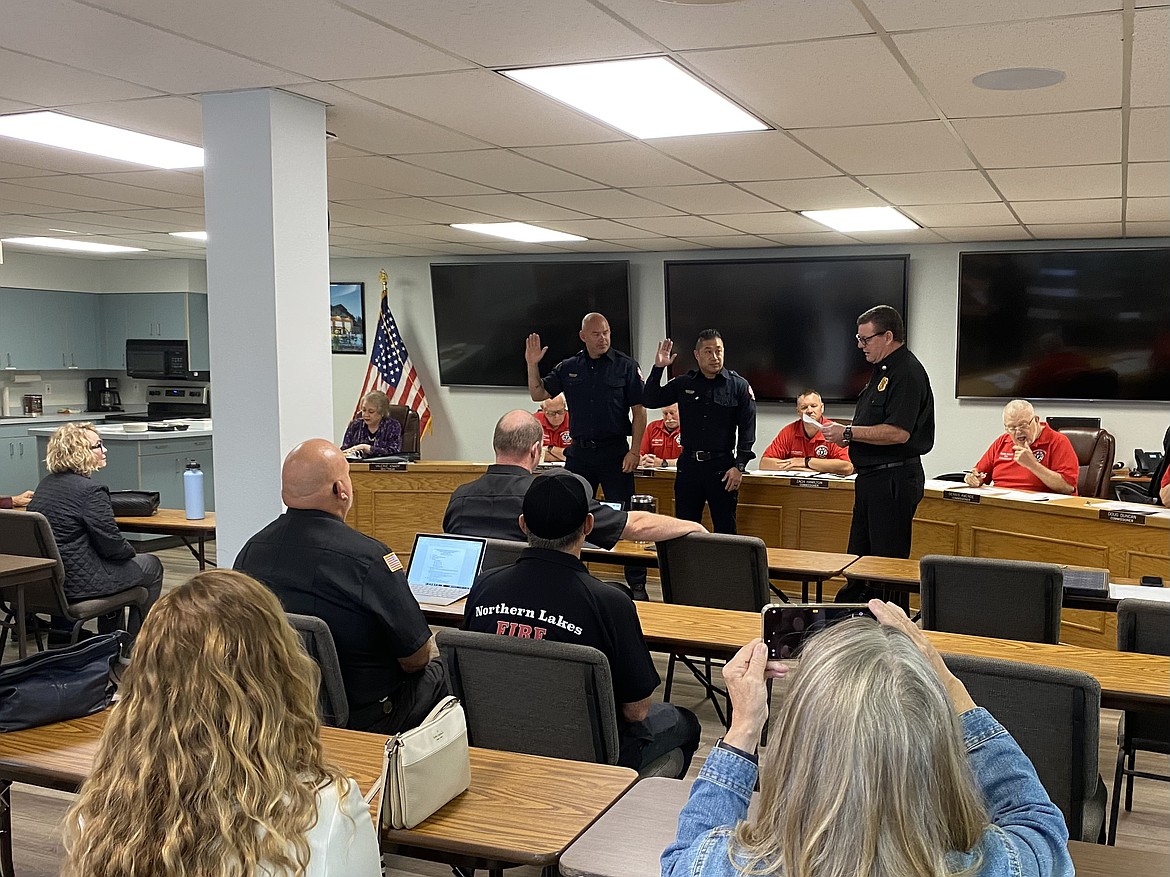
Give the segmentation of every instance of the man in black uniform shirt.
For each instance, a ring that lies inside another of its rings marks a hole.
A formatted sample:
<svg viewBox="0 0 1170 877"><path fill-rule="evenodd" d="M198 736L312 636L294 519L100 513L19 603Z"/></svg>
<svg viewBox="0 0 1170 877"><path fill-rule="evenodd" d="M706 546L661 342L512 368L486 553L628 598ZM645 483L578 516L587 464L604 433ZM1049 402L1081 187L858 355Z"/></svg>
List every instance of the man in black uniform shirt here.
<svg viewBox="0 0 1170 877"><path fill-rule="evenodd" d="M920 457L932 449L935 435L934 402L929 379L920 361L905 346L905 327L901 316L895 308L882 304L858 316L857 344L874 368L871 378L860 396L851 426L828 422L822 429L825 440L848 447L857 475L848 550L852 554L906 558L910 557L913 517L917 506L923 495L924 475Z"/></svg>
<svg viewBox="0 0 1170 877"><path fill-rule="evenodd" d="M271 588L288 612L322 618L333 634L350 712L347 728L389 734L415 727L446 692L443 670L430 630L418 604L410 592L397 557L385 545L345 525L344 520L351 507L353 494L348 462L338 448L327 440L313 439L296 446L285 459L282 471L282 500L289 510L247 541L233 565Z"/></svg>
<svg viewBox="0 0 1170 877"><path fill-rule="evenodd" d="M527 539L519 524L523 500L534 478L533 472L540 458L543 430L535 417L527 411L515 410L504 415L496 425L492 441L496 460L482 477L454 489L444 516L443 527L445 533L522 541ZM674 518L640 511L629 512L616 510L591 498L590 511L595 518L590 543L609 549L621 538L647 542L660 541L703 530L702 526ZM638 599L646 599L644 590Z"/></svg>
<svg viewBox="0 0 1170 877"><path fill-rule="evenodd" d="M643 382L637 362L625 354L611 348L609 321L598 312L585 315L579 335L586 347L575 355L560 362L542 379L539 374L539 364L547 350L536 333L528 335L525 352L530 396L537 403L564 392L572 416L570 423L571 446L565 450L565 468L583 476L596 491L600 485L606 501L622 503L625 508L634 492L634 472L639 465L641 441L646 427L646 413L642 398ZM646 570L640 567L626 567L626 581L634 592L645 594Z"/></svg>
<svg viewBox="0 0 1170 877"><path fill-rule="evenodd" d="M675 484L675 512L678 517L694 521L701 521L704 503L709 504L715 532L735 534L738 491L746 464L755 456L751 449L755 439L756 409L754 394L746 379L724 367L724 346L719 332L709 328L700 333L694 354L700 369L672 379L664 386L660 386L663 369L674 361L673 342L667 338L659 344L654 366L645 385L644 398L650 408L678 403L683 451L678 460Z"/></svg>
<svg viewBox="0 0 1170 877"><path fill-rule="evenodd" d="M529 546L515 564L486 572L475 583L466 601L464 628L471 631L592 646L605 654L610 667L619 721L620 764L639 770L673 749L682 748L685 762L679 776L683 777L699 741L700 726L693 713L666 703L651 703L651 696L660 680L644 640L635 606L621 591L592 577L580 559L581 548L593 528L590 487L579 475L556 470L535 479L524 498L521 525L528 535Z"/></svg>

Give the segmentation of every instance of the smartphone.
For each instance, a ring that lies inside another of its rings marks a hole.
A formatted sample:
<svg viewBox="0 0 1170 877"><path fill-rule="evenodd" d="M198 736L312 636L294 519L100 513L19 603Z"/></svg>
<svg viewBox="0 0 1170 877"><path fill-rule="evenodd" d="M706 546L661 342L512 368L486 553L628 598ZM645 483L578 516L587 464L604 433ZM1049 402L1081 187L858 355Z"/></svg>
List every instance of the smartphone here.
<svg viewBox="0 0 1170 877"><path fill-rule="evenodd" d="M769 659L783 659L796 657L804 642L816 633L841 620L857 617L874 617L866 604L833 603L783 604L770 604L762 609L762 638L769 651Z"/></svg>

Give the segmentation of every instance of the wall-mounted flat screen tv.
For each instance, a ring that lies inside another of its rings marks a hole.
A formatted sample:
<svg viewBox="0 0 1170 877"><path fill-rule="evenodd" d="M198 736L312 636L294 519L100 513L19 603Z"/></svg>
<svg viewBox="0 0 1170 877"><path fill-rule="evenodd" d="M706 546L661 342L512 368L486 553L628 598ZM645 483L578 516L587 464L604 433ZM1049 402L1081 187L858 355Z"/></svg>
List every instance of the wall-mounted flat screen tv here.
<svg viewBox="0 0 1170 877"><path fill-rule="evenodd" d="M591 312L600 312L609 319L613 347L632 355L629 304L629 263L625 261L544 261L431 265L431 281L441 382L445 385L523 387L527 385L524 351L527 334L537 332L549 349L541 363L541 374L583 347L579 334L582 317Z"/></svg>
<svg viewBox="0 0 1170 877"><path fill-rule="evenodd" d="M665 263L667 331L680 355L672 370L677 374L697 367L692 354L699 330L717 328L724 339L727 366L749 379L758 401L792 401L803 389L816 389L825 401L855 402L873 370L856 345L856 318L870 307L888 303L906 317L908 255L889 256L700 261L669 261Z"/></svg>
<svg viewBox="0 0 1170 877"><path fill-rule="evenodd" d="M1078 400L1125 400L1170 401L1170 248L1116 250L969 252L960 254L956 394L960 397L979 397Z"/></svg>

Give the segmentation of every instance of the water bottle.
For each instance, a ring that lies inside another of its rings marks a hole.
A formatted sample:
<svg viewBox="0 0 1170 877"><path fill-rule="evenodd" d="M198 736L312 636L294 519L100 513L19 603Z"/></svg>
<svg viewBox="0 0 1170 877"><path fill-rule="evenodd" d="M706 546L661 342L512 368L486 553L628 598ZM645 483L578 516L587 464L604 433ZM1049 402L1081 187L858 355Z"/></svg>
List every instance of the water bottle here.
<svg viewBox="0 0 1170 877"><path fill-rule="evenodd" d="M185 505L185 515L187 520L201 520L205 518L204 492L204 475L198 461L190 460L186 466L183 477Z"/></svg>

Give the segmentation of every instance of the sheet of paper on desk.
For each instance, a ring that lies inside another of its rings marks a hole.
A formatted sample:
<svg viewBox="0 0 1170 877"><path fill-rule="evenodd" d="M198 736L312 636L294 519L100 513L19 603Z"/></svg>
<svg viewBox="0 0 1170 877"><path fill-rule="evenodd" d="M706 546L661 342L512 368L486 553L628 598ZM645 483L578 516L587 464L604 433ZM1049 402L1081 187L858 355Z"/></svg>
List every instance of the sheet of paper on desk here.
<svg viewBox="0 0 1170 877"><path fill-rule="evenodd" d="M1118 600L1130 598L1163 602L1170 602L1170 588L1138 585L1127 585L1111 584L1109 588L1110 598Z"/></svg>
<svg viewBox="0 0 1170 877"><path fill-rule="evenodd" d="M1059 494L1042 492L1006 490L999 494L999 498L1006 499L1029 502L1043 502L1063 498L1063 495Z"/></svg>
<svg viewBox="0 0 1170 877"><path fill-rule="evenodd" d="M1157 514L1157 507L1139 503L1129 503L1117 501L1093 501L1085 504L1094 508L1115 511L1121 511L1145 515Z"/></svg>

